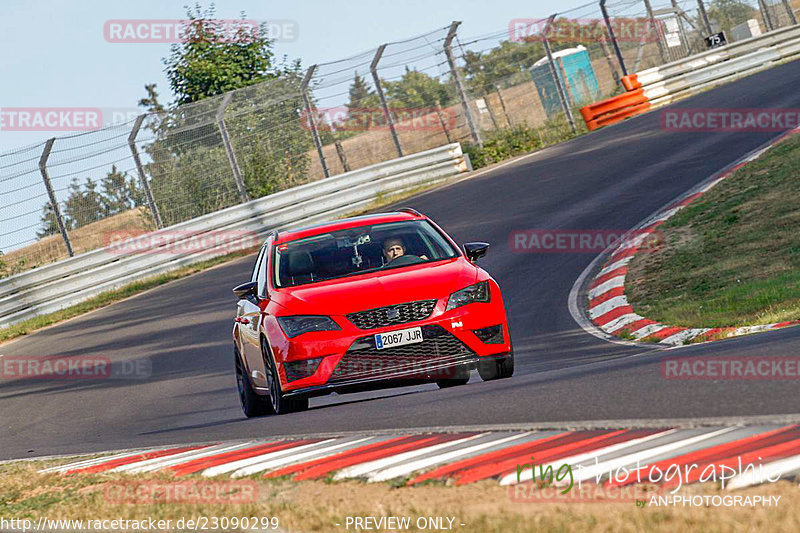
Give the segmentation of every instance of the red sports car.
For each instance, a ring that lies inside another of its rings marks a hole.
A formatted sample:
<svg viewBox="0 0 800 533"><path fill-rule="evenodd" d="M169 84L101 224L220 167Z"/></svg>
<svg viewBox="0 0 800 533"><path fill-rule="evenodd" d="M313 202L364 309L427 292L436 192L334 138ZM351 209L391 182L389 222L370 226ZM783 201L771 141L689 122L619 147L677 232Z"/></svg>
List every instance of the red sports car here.
<svg viewBox="0 0 800 533"><path fill-rule="evenodd" d="M233 289L239 299L233 332L238 392L246 417L305 410L309 397L335 392L348 392L434 381L441 387L467 384L471 369L477 368L483 381L511 377L515 363L500 286L475 262L489 250L487 243L466 243L462 250L445 232L425 216L410 208L396 212L356 217L290 231L272 232L260 249L250 281Z"/></svg>

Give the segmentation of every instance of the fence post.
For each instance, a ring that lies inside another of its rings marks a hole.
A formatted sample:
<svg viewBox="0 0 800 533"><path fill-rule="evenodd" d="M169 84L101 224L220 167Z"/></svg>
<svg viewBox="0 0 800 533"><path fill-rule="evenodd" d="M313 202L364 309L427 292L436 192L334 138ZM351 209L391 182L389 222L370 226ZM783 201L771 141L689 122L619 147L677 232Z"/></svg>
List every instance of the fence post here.
<svg viewBox="0 0 800 533"><path fill-rule="evenodd" d="M759 5L766 28L767 26L767 31L773 31L774 27L765 0L758 0Z"/></svg>
<svg viewBox="0 0 800 533"><path fill-rule="evenodd" d="M59 207L56 196L51 183L46 166L55 138L50 138L46 143L39 162L39 167L50 201L51 206L61 234L66 246L67 251L70 257L74 256L73 249L62 214Z"/></svg>
<svg viewBox="0 0 800 533"><path fill-rule="evenodd" d="M624 77L628 75L628 74L620 48L613 30L606 6L606 0L600 0L600 6L607 29L613 45Z"/></svg>
<svg viewBox="0 0 800 533"><path fill-rule="evenodd" d="M600 40L601 47L616 87L617 86L621 86L621 82L619 74L615 66L614 66L610 51L608 47L606 36L601 33Z"/></svg>
<svg viewBox="0 0 800 533"><path fill-rule="evenodd" d="M456 35L457 28L462 23L459 21L454 21L450 27L443 46L444 51L462 106L463 111L474 142L482 147L483 143L479 130L476 125L476 122L472 114L464 88L454 59L452 53L451 44Z"/></svg>
<svg viewBox="0 0 800 533"><path fill-rule="evenodd" d="M713 32L705 6L703 0L697 0L698 6L698 10L699 12L708 36L710 36Z"/></svg>
<svg viewBox="0 0 800 533"><path fill-rule="evenodd" d="M577 131L569 100L563 84L561 82L560 76L553 57L547 36L550 27L556 16L556 13L549 17L542 33L542 38L550 67L550 71L557 89L562 107L570 124L573 133L576 133ZM565 79L565 83L568 81Z"/></svg>
<svg viewBox="0 0 800 533"><path fill-rule="evenodd" d="M447 140L447 143L450 144L453 142L450 135L449 131L444 120L442 116L442 108L440 103L437 98L436 110L438 119Z"/></svg>
<svg viewBox="0 0 800 533"><path fill-rule="evenodd" d="M495 84L495 88L498 96L507 126L511 127L512 125L509 118L504 100L501 90L500 86L497 84Z"/></svg>
<svg viewBox="0 0 800 533"><path fill-rule="evenodd" d="M391 135L399 157L403 157L402 149L395 128L394 121L390 112L388 106L381 84L377 69L378 64L387 45L382 43L378 48L370 66L370 70L381 104Z"/></svg>
<svg viewBox="0 0 800 533"><path fill-rule="evenodd" d="M658 21L655 17L653 12L652 5L650 0L644 0L645 7L647 12L647 15L650 20L657 37L657 45L662 62L663 63L667 63L668 61L663 41L661 30Z"/></svg>
<svg viewBox="0 0 800 533"><path fill-rule="evenodd" d="M243 180L229 136L224 120L224 112L233 95L233 92L227 92L224 96L216 114L217 124L221 134L223 142L233 173L236 184L243 204L250 200L245 188Z"/></svg>
<svg viewBox="0 0 800 533"><path fill-rule="evenodd" d="M782 0L782 3L788 15L791 24L796 25L798 24L797 18L792 10L789 0Z"/></svg>
<svg viewBox="0 0 800 533"><path fill-rule="evenodd" d="M340 140L336 139L334 143L338 156L345 172L349 172L351 169L348 162L347 158Z"/></svg>
<svg viewBox="0 0 800 533"><path fill-rule="evenodd" d="M149 184L146 177L135 142L139 130L144 119L147 115L142 113L135 121L131 132L128 138L128 144L132 154L140 181L141 185L143 189L156 226L159 230L163 228L163 224Z"/></svg>
<svg viewBox="0 0 800 533"><path fill-rule="evenodd" d="M691 55L691 49L685 29L682 15L683 13L678 4L676 0L671 0L671 4L672 6L678 23L679 31L683 44L686 56Z"/></svg>
<svg viewBox="0 0 800 533"><path fill-rule="evenodd" d="M301 92L313 139L319 157L325 179L331 176L330 175L323 151L322 145L317 128L316 121L308 94L308 86L317 66L316 64L309 67L301 83Z"/></svg>

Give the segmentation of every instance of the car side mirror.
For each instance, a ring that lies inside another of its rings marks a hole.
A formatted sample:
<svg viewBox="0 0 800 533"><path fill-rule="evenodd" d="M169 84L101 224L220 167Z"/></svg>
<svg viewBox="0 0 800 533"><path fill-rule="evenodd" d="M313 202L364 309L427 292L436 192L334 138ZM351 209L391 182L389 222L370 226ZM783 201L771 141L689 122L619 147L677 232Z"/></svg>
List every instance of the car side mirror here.
<svg viewBox="0 0 800 533"><path fill-rule="evenodd" d="M245 299L256 298L257 296L257 282L249 282L236 286L233 290L234 293L239 300Z"/></svg>
<svg viewBox="0 0 800 533"><path fill-rule="evenodd" d="M484 256L488 251L490 244L483 242L472 242L470 243L465 243L463 246L466 255L469 260L474 263L480 258Z"/></svg>

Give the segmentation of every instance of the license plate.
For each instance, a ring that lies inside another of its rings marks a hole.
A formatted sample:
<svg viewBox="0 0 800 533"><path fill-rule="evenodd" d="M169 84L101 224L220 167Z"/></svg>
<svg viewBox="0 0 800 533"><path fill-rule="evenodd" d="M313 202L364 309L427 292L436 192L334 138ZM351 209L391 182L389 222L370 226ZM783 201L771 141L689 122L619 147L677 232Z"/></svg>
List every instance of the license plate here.
<svg viewBox="0 0 800 533"><path fill-rule="evenodd" d="M423 339L421 327L415 327L406 329L394 331L386 333L375 334L375 338L376 348L379 350L391 347L423 342Z"/></svg>

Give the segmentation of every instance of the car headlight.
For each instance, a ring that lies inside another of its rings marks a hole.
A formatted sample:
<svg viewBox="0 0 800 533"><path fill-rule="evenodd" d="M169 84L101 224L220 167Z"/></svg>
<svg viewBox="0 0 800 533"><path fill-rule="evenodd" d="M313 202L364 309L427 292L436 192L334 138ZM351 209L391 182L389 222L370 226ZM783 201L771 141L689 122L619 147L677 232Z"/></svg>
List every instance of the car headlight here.
<svg viewBox="0 0 800 533"><path fill-rule="evenodd" d="M490 293L488 280L470 286L451 294L448 300L446 311L452 310L461 306L476 302L490 302Z"/></svg>
<svg viewBox="0 0 800 533"><path fill-rule="evenodd" d="M339 325L329 317L325 316L289 316L285 317L278 317L277 320L287 337L292 338L307 332L340 330Z"/></svg>

